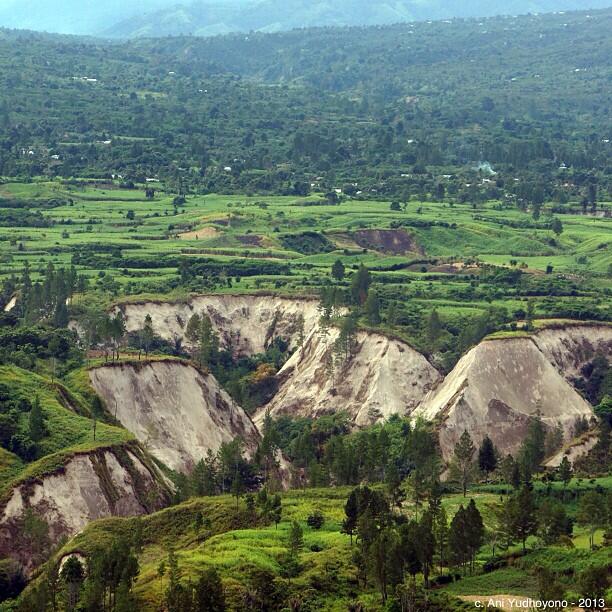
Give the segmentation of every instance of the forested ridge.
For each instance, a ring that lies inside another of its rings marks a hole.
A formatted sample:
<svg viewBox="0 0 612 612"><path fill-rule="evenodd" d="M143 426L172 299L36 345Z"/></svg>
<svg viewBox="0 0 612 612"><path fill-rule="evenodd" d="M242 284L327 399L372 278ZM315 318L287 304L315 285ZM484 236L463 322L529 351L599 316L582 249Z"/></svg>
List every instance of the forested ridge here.
<svg viewBox="0 0 612 612"><path fill-rule="evenodd" d="M611 459L612 403L611 108L612 9L596 11L366 27L305 29L277 34L243 33L205 39L186 36L117 41L0 29L0 612L142 612L301 611L459 612L491 597L553 601L546 609L563 610L562 598L593 611L609 606L612 569Z"/></svg>
<svg viewBox="0 0 612 612"><path fill-rule="evenodd" d="M251 33L206 39L177 37L117 43L4 30L0 36L0 109L1 175L22 177L46 175L106 177L116 173L131 181L156 176L195 190L307 193L313 185L320 189L347 188L348 192L403 197L432 193L439 183L466 197L494 197L508 191L520 198L526 182L547 197L571 197L592 182L604 193L609 191L610 140L609 65L612 10L593 12L424 23L369 28L315 29L272 35ZM465 185L481 162L488 162L497 174L492 186Z"/></svg>

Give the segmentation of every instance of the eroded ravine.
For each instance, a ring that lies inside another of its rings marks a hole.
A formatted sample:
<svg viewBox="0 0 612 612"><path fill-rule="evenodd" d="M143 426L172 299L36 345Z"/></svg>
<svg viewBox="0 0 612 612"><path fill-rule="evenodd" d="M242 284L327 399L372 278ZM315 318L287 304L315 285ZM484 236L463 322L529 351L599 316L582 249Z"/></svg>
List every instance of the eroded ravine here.
<svg viewBox="0 0 612 612"><path fill-rule="evenodd" d="M255 451L259 438L259 433L249 417L220 386L214 377L183 361L167 359L144 362L121 362L90 369L89 374L92 386L104 401L109 411L116 411L116 418L143 443L150 453L172 469L188 473L198 461L206 456L208 450L217 451L223 442L229 442L238 437L244 441L246 453L250 455Z"/></svg>

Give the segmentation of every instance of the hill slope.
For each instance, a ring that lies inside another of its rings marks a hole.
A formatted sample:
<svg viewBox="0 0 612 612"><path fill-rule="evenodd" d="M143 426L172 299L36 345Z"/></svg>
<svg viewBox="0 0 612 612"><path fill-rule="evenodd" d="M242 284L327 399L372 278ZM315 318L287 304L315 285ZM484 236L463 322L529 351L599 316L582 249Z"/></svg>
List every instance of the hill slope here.
<svg viewBox="0 0 612 612"><path fill-rule="evenodd" d="M511 0L502 6L483 0L470 0L458 3L447 0L389 0L374 2L359 0L316 1L298 0L283 2L276 0L202 0L179 2L172 0L133 0L128 3L112 0L103 3L68 0L5 0L0 7L0 26L67 34L104 35L113 37L148 36L164 36L170 34L189 33L207 36L236 31L276 31L317 26L375 25L407 21L490 16L502 14L578 10L610 6L608 0Z"/></svg>
<svg viewBox="0 0 612 612"><path fill-rule="evenodd" d="M53 546L63 539L75 535L93 520L110 516L126 516L146 514L167 505L170 499L170 490L162 475L135 443L113 447L101 448L85 452L76 452L66 458L59 458L57 465L47 462L32 466L30 473L24 476L17 486L0 499L0 558L10 557L20 562L28 572L46 559Z"/></svg>
<svg viewBox="0 0 612 612"><path fill-rule="evenodd" d="M116 418L144 444L154 456L171 468L180 471L190 471L199 460L205 457L208 450L217 451L223 442L229 442L240 436L245 443L248 455L255 451L259 437L257 430L245 412L233 402L227 393L221 389L212 375L203 374L194 367L179 361L162 361L123 363L95 368L89 371L92 384L98 394L104 399L109 410L117 408Z"/></svg>
<svg viewBox="0 0 612 612"><path fill-rule="evenodd" d="M248 32L252 31L275 32L298 28L340 26L364 26L390 24L401 22L494 16L502 14L506 15L609 7L608 0L512 0L501 5L483 0L470 0L459 3L446 0L392 0L373 2L369 0L319 0L314 2L307 0L253 0L229 5L199 1L172 6L149 14L130 16L102 33L109 36L119 37L160 36L182 34L205 36L234 32Z"/></svg>
<svg viewBox="0 0 612 612"><path fill-rule="evenodd" d="M539 413L545 426L552 428L561 425L568 440L571 436L572 428L577 418L593 416L592 408L566 381L529 337L484 341L465 354L440 386L429 394L412 414L440 422L440 445L445 458L452 456L454 446L466 429L478 445L487 434L502 453L515 453L523 442L531 419Z"/></svg>
<svg viewBox="0 0 612 612"><path fill-rule="evenodd" d="M428 391L440 382L441 376L425 357L405 343L376 333L358 332L354 351L349 358L339 363L330 372L329 363L334 357L334 343L340 333L334 327L327 336L322 336L319 330L313 331L302 347L298 349L279 372L280 388L272 400L262 408L256 418L258 424L262 423L267 410L275 417L285 415L315 418L322 415L345 410L356 425L363 426L385 419L394 414L406 415L411 413Z"/></svg>
<svg viewBox="0 0 612 612"><path fill-rule="evenodd" d="M251 355L264 352L274 337L280 337L295 345L301 315L303 319L304 335L308 334L314 327L318 319L317 300L263 295L202 295L183 302L156 302L126 303L119 306L125 318L127 331L135 331L142 328L147 315L151 316L154 329L161 337L170 340L181 339L185 344L189 344L184 335L190 317L203 312L207 314L220 338L222 346L241 354Z"/></svg>

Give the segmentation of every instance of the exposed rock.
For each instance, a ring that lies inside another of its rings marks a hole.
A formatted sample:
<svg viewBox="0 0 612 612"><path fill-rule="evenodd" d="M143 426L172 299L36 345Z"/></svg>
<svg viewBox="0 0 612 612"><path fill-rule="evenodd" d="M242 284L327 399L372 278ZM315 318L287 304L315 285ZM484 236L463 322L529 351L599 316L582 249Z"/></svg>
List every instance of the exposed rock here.
<svg viewBox="0 0 612 612"><path fill-rule="evenodd" d="M185 344L184 336L187 323L193 314L207 313L220 337L222 345L242 354L250 355L263 352L276 336L290 341L294 347L298 333L300 315L304 317L304 332L306 336L316 325L319 317L317 301L312 299L290 298L268 295L205 295L196 296L185 302L156 302L128 303L120 306L126 320L127 331L134 331L142 328L147 314L151 316L155 332L165 339L172 340L182 338Z"/></svg>
<svg viewBox="0 0 612 612"><path fill-rule="evenodd" d="M5 306L4 308L4 312L10 312L16 306L17 302L17 296L12 296Z"/></svg>
<svg viewBox="0 0 612 612"><path fill-rule="evenodd" d="M546 426L562 425L567 438L577 417L592 417L592 408L567 382L580 375L580 369L599 352L609 356L612 352L612 327L601 324L564 324L538 331L533 337L486 341L466 354L443 382L434 367L421 355L405 343L376 333L359 332L357 345L351 357L331 372L329 365L338 331L332 328L325 340L320 334L318 305L315 300L264 295L212 295L194 297L183 303L158 303L126 304L121 307L126 316L128 331L142 328L146 314L150 314L157 333L169 339L183 337L186 325L193 313L204 311L209 315L224 344L243 354L261 353L275 336L284 337L294 349L298 343L298 322L300 315L304 318L304 345L298 348L279 373L279 390L273 399L256 414L255 421L260 425L266 412L315 418L323 414L346 411L357 426L364 426L395 413L420 415L441 422L440 437L444 454L447 458L460 435L466 427L478 443L487 432L503 452L517 452L531 419L538 409ZM124 424L134 431L127 419ZM146 439L141 431L138 438Z"/></svg>
<svg viewBox="0 0 612 612"><path fill-rule="evenodd" d="M535 343L542 352L565 378L570 380L581 376L581 368L599 353L612 359L612 326L603 324L575 325L568 325L561 327L550 327L537 332L533 337Z"/></svg>
<svg viewBox="0 0 612 612"><path fill-rule="evenodd" d="M45 560L52 546L65 537L71 537L80 531L92 520L112 516L142 515L162 508L169 502L170 491L162 475L154 465L144 459L144 453L135 445L125 447L102 449L74 455L62 466L51 473L23 482L10 491L0 506L0 557L12 557L19 561L28 572ZM48 536L40 535L34 537L32 528L26 527L26 521L43 520L48 525Z"/></svg>
<svg viewBox="0 0 612 612"><path fill-rule="evenodd" d="M466 428L478 445L487 433L502 453L516 453L525 437L530 420L539 410L544 424L549 427L562 425L567 440L571 435L572 427L578 417L593 417L592 408L567 382L538 348L531 337L484 341L464 355L439 387L428 394L412 415L439 421L440 443L444 457L450 458L456 443Z"/></svg>
<svg viewBox="0 0 612 612"><path fill-rule="evenodd" d="M303 346L296 351L279 372L280 388L269 404L259 411L255 419L260 425L267 409L275 416L285 414L315 418L320 415L346 411L357 425L364 426L396 414L409 415L427 392L441 380L440 374L423 356L405 343L376 333L358 332L356 346L351 357L343 363L336 366L332 374L327 364L333 355L333 345L338 335L338 329L332 328L326 337L316 330L309 335Z"/></svg>
<svg viewBox="0 0 612 612"><path fill-rule="evenodd" d="M586 435L582 436L565 446L548 459L544 465L548 468L555 468L560 465L564 457L567 457L571 464L572 464L579 458L591 451L598 441L598 437L596 432L590 432Z"/></svg>
<svg viewBox="0 0 612 612"><path fill-rule="evenodd" d="M260 436L250 418L219 385L212 375L203 373L190 364L175 359L145 362L126 362L107 365L89 370L90 379L95 390L105 401L108 410L114 413L123 426L134 434L156 458L174 470L189 471L209 450L217 451L223 442L229 442L239 436L245 441L247 453L253 454Z"/></svg>

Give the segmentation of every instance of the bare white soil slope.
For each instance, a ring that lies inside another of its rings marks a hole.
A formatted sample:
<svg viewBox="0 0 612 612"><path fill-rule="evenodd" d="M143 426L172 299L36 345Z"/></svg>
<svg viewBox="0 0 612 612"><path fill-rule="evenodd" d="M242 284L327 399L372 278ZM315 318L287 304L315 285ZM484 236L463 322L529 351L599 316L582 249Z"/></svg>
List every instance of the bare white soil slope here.
<svg viewBox="0 0 612 612"><path fill-rule="evenodd" d="M133 446L116 449L99 450L84 454L78 454L69 459L64 466L54 472L19 485L11 491L0 507L0 558L10 556L19 560L28 572L45 559L52 546L65 537L71 537L83 529L92 520L112 516L140 515L160 509L169 502L169 490L162 476L155 467L143 458L142 450ZM25 533L24 522L29 511L47 523L49 530L49 541L36 543Z"/></svg>
<svg viewBox="0 0 612 612"><path fill-rule="evenodd" d="M612 357L612 325L607 325L589 324L591 325L567 325L560 328L553 327L541 330L533 336L534 341L538 347L564 377L568 379L576 378L581 376L581 368L599 353L608 357Z"/></svg>
<svg viewBox="0 0 612 612"><path fill-rule="evenodd" d="M333 354L333 345L339 330L332 328L327 336L322 336L319 331L313 331L302 346L296 351L279 372L280 388L269 404L259 411L254 420L260 424L267 409L275 416L284 414L314 418L324 414L346 411L356 425L364 426L386 418L393 414L409 415L428 391L441 381L441 376L425 357L403 342L376 333L359 332L355 349L351 357L343 363L337 364L331 372L328 364Z"/></svg>
<svg viewBox="0 0 612 612"><path fill-rule="evenodd" d="M575 439L558 451L545 462L545 467L550 468L555 468L560 465L564 457L567 457L568 461L573 464L577 459L590 452L595 446L598 440L597 432L593 431L588 433L577 439Z"/></svg>
<svg viewBox="0 0 612 612"><path fill-rule="evenodd" d="M237 406L212 375L205 374L189 364L174 360L121 363L90 369L90 379L95 390L104 400L109 411L116 412L117 419L142 442L149 452L172 469L188 472L209 450L217 451L223 442L229 442L239 436L244 440L249 454L255 450L259 435L251 420L241 407Z"/></svg>
<svg viewBox="0 0 612 612"><path fill-rule="evenodd" d="M319 319L318 302L312 299L290 298L268 295L204 295L194 297L184 302L149 302L124 304L120 307L125 317L127 330L134 331L142 328L147 314L151 316L154 329L161 337L170 340L180 338L187 344L184 338L187 323L193 314L207 313L224 347L230 347L238 353L249 355L263 352L275 337L281 337L295 344L298 333L300 315L304 318L304 332L306 336L315 327Z"/></svg>
<svg viewBox="0 0 612 612"><path fill-rule="evenodd" d="M525 437L530 419L539 411L545 425L553 427L561 423L568 439L576 417L593 417L592 408L569 384L530 338L515 338L484 341L464 355L441 385L426 397L412 415L440 421L440 443L444 457L449 459L456 443L464 430L468 430L477 446L487 433L501 452L515 454Z"/></svg>

